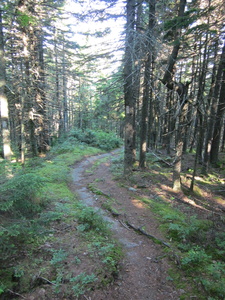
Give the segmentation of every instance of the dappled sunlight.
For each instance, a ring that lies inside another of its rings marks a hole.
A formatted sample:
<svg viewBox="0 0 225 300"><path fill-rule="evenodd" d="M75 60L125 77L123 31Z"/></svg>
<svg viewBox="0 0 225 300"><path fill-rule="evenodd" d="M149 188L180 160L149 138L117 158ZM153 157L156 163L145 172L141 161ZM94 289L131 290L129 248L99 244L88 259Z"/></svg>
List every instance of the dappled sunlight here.
<svg viewBox="0 0 225 300"><path fill-rule="evenodd" d="M225 208L225 199L224 199L221 197L215 197L214 200L217 204L223 205Z"/></svg>
<svg viewBox="0 0 225 300"><path fill-rule="evenodd" d="M216 209L217 205L221 206L225 206L225 199L222 197L217 196L209 191L207 191L196 186L194 188L194 192L189 195L185 194L191 192L187 189L186 193L185 190L182 192L175 191L169 186L165 184L161 184L159 185L163 193L158 195L166 202L174 202L174 200L188 205L201 210L208 211L213 208L210 206L215 206ZM171 198L169 194L173 196Z"/></svg>
<svg viewBox="0 0 225 300"><path fill-rule="evenodd" d="M169 186L165 184L160 184L160 186L163 190L171 192L173 192L173 191L172 187Z"/></svg>
<svg viewBox="0 0 225 300"><path fill-rule="evenodd" d="M168 171L164 174L161 169L159 170L149 169L149 172L139 173L141 172L135 172L130 179L134 183L133 186L138 194L136 198L132 198L131 203L139 209L143 209L145 206L142 205L138 199L140 197L141 202L150 206L151 200L156 201L158 197L165 202L177 205L179 202L187 205L195 209L199 209L202 211L220 210L223 207L225 207L225 200L222 194L217 193L223 192L223 188L222 179L214 176L209 177L205 178L200 176L196 176L196 181L193 192L190 191L190 181L184 176L182 176L182 181L183 191L179 192L175 192L172 187L172 171L168 172Z"/></svg>
<svg viewBox="0 0 225 300"><path fill-rule="evenodd" d="M140 209L141 209L145 208L144 204L142 204L144 203L137 199L132 199L131 201L134 206Z"/></svg>

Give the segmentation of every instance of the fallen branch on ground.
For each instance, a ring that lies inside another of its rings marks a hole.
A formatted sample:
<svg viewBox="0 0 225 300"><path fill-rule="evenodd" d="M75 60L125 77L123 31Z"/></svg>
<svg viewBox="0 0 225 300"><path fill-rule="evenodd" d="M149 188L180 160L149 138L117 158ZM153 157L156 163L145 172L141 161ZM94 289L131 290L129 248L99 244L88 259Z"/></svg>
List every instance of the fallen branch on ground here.
<svg viewBox="0 0 225 300"><path fill-rule="evenodd" d="M20 297L24 299L27 299L25 297L20 294L13 291L9 289L7 290L12 294Z"/></svg>
<svg viewBox="0 0 225 300"><path fill-rule="evenodd" d="M119 220L119 221L123 227L124 226L126 229L130 230L130 229L123 221Z"/></svg>
<svg viewBox="0 0 225 300"><path fill-rule="evenodd" d="M154 241L155 243L164 245L165 246L169 248L171 248L171 246L167 243L160 239L159 239L156 237L150 234L146 233L143 229L135 227L135 226L127 221L126 220L126 224L133 229L138 232L146 236Z"/></svg>
<svg viewBox="0 0 225 300"><path fill-rule="evenodd" d="M171 167L174 165L167 162L167 161L158 156L153 152L150 153L152 154L159 160L157 161L161 161L170 167Z"/></svg>
<svg viewBox="0 0 225 300"><path fill-rule="evenodd" d="M49 280L44 277L40 276L39 275L37 279L40 279L47 282L48 283L53 285L57 285L56 284Z"/></svg>
<svg viewBox="0 0 225 300"><path fill-rule="evenodd" d="M215 207L215 208L207 204L202 201L198 200L200 199L195 200L189 199L186 200L181 198L175 197L174 199L178 202L189 205L198 209L203 210L209 213L212 213L219 216L223 216L222 212L224 212L225 210L224 208L220 207ZM201 203L201 205L200 206L197 202ZM220 212L221 210L221 214Z"/></svg>
<svg viewBox="0 0 225 300"><path fill-rule="evenodd" d="M179 265L180 265L180 259L179 255L175 253L175 252L169 244L160 239L159 239L152 235L145 232L143 229L135 227L135 226L127 221L126 222L126 223L129 227L142 234L153 240L155 243L160 244L166 247L171 249L172 250L171 259L175 260L176 264Z"/></svg>

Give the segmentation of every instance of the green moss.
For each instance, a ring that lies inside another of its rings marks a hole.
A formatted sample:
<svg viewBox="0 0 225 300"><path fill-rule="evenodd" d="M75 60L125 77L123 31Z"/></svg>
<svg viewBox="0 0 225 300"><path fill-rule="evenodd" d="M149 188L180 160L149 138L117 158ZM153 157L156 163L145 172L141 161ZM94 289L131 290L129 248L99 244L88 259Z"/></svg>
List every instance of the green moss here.
<svg viewBox="0 0 225 300"><path fill-rule="evenodd" d="M119 215L119 214L118 210L114 208L112 202L107 200L108 201L103 202L101 206L102 206L102 208L108 211L113 215Z"/></svg>
<svg viewBox="0 0 225 300"><path fill-rule="evenodd" d="M110 196L106 194L102 191L96 187L95 183L92 183L88 184L88 187L90 190L91 191L95 194L97 195L101 195L107 197L105 198L109 198Z"/></svg>

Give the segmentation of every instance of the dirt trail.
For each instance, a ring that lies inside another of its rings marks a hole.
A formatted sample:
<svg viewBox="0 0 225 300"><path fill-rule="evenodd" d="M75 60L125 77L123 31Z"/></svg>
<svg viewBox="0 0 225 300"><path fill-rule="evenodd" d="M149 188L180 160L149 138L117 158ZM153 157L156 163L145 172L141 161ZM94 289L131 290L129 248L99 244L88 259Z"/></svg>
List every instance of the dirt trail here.
<svg viewBox="0 0 225 300"><path fill-rule="evenodd" d="M115 236L122 244L124 248L125 256L122 262L118 279L110 286L103 290L94 290L90 296L92 300L110 299L125 300L159 300L180 299L181 294L185 291L175 289L171 282L167 280L169 264L167 258L165 257L161 247L145 236L137 234L135 231L126 227L124 222L127 221L133 224L137 227L144 226L145 231L162 240L162 237L158 228L158 223L154 218L150 210L145 207L139 200L135 198L135 192L125 187L121 187L113 180L112 175L109 169L110 163L110 159L118 153L114 152L110 153L88 158L75 166L72 173L73 179L73 187L79 195L80 200L90 207L101 208L102 202L107 201L107 197L101 196L97 196L88 190L88 184L92 183L97 188L114 200L113 206L120 214L115 218L109 213L102 211L103 216L112 224L112 230ZM95 161L103 158L107 158L99 166L94 169L94 172L87 172L93 165Z"/></svg>

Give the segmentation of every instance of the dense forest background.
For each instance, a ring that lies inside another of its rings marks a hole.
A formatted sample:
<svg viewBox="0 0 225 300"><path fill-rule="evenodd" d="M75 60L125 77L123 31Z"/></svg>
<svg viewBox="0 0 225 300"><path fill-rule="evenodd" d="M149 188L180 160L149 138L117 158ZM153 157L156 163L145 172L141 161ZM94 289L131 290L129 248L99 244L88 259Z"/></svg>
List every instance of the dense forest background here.
<svg viewBox="0 0 225 300"><path fill-rule="evenodd" d="M26 156L35 156L49 150L56 140L66 134L72 128L83 129L100 129L119 133L123 117L122 100L122 82L118 83L120 75L116 74L109 78L104 77L104 73L97 65L106 61L107 66L113 61L107 62L114 54L108 50L109 45L99 44L104 36L110 32L109 27L101 31L96 24L94 32L82 32L82 24L95 21L101 24L107 17L105 10L112 4L103 3L103 8L91 10L93 6L89 6L89 11L83 12L82 2L79 6L80 13L69 13L69 4L64 1L2 1L1 7L1 142L3 157L7 159L13 154L24 162ZM74 32L69 28L75 26ZM83 44L81 34L85 40ZM82 45L77 40L77 35ZM98 4L93 2L94 7ZM93 42L90 46L91 38Z"/></svg>
<svg viewBox="0 0 225 300"><path fill-rule="evenodd" d="M136 150L138 150L140 167L145 167L146 151L161 146L166 147L168 155L173 147L177 150L174 166L174 189L180 189L181 156L183 152L196 150L196 161L202 163L202 172L206 173L210 163L217 163L219 150L224 148L224 48L224 1L133 1L124 2L116 1L94 1L85 6L85 2L47 1L2 1L1 6L0 31L1 63L1 144L3 158L10 159L12 154L24 163L26 156L36 156L49 150L56 140L73 129L114 131L120 137L125 137L125 148L124 171L128 174L136 158ZM92 22L93 28L82 29L88 22ZM117 27L116 33L105 24ZM83 36L85 43L81 43L78 34ZM71 9L76 3L75 12Z"/></svg>
<svg viewBox="0 0 225 300"><path fill-rule="evenodd" d="M187 268L189 273L197 271L196 283L209 295L209 299L224 299L224 276L225 272L224 257L224 170L225 124L224 119L225 97L225 5L223 0L123 0L99 0L95 1L69 0L1 0L0 7L0 186L0 214L2 221L0 228L0 262L3 267L0 271L0 294L7 298L30 289L18 287L26 269L18 269L17 258L32 256L50 232L44 227L56 221L77 218L79 222L92 222L94 212L74 203L74 196L69 189L71 182L69 178L70 167L84 156L114 149L124 145L123 156L117 165L118 170L122 167L120 180L134 180L134 186L148 189L148 185L157 173L157 182L162 179L173 191L167 202L177 197L183 201L186 194L194 199L202 210L197 216L183 208L184 216L167 208L154 196L150 206L155 208L163 220L170 222L167 228L171 240L178 243L184 272ZM114 243L106 256L112 258L114 254L118 255L109 269L114 272L120 258L120 249ZM62 285L62 275L59 267L55 272L50 283L58 287ZM101 220L97 217L97 231L105 230L104 242L100 237L102 248L109 238ZM209 190L198 188L199 196L195 188L197 175ZM58 254L63 262L63 252L51 252L53 264ZM96 280L84 277L83 282ZM13 257L15 266L9 263ZM162 174L164 167L167 173Z"/></svg>

